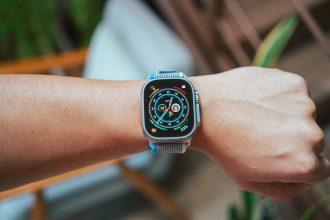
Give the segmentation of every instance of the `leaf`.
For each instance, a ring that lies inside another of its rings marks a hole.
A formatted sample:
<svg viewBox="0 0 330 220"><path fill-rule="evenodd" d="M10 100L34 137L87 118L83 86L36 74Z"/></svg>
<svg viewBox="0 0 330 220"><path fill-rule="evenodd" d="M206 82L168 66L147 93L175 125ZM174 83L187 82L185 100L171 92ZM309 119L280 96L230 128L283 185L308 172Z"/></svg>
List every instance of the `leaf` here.
<svg viewBox="0 0 330 220"><path fill-rule="evenodd" d="M314 218L320 211L322 209L329 205L330 205L330 195L329 195L315 203L305 211L303 215L301 216L300 220L310 220L314 219Z"/></svg>
<svg viewBox="0 0 330 220"><path fill-rule="evenodd" d="M95 28L102 16L102 6L103 0L70 0L66 1L48 0L32 0L28 1L12 0L1 0L0 15L0 60L7 60L37 56L43 55L56 52L62 48L58 40L63 32L58 31L58 29L70 32L66 36L70 36L74 42L74 46L79 47L87 45L92 34ZM62 3L66 5L66 2L71 2L73 6L68 9L68 14L75 18L72 27L66 23L68 19L65 16L65 14L57 13L61 9ZM77 32L71 30L78 30Z"/></svg>
<svg viewBox="0 0 330 220"><path fill-rule="evenodd" d="M82 32L82 39L80 39L82 44L85 45L87 44L97 24L101 18L101 1L99 0L98 1L82 0L76 1L78 0L69 0L71 1L67 1L67 3L68 7L71 12L73 21L75 25L81 34Z"/></svg>
<svg viewBox="0 0 330 220"><path fill-rule="evenodd" d="M253 61L253 65L263 67L273 67L277 63L279 56L280 56L296 28L298 23L298 17L295 15L290 15L274 27L261 44L259 48L256 53L255 57Z"/></svg>
<svg viewBox="0 0 330 220"><path fill-rule="evenodd" d="M227 216L227 220L240 220L239 216L239 212L237 207L235 205L231 205L228 210Z"/></svg>
<svg viewBox="0 0 330 220"><path fill-rule="evenodd" d="M256 210L257 205L259 201L259 197L256 193L250 192L245 191L241 190L241 196L243 204L242 203L243 207L244 219L247 220L253 220L254 213Z"/></svg>
<svg viewBox="0 0 330 220"><path fill-rule="evenodd" d="M275 215L276 216L274 212L273 208L267 205L265 205L262 210L261 213L261 220L274 220L276 219Z"/></svg>

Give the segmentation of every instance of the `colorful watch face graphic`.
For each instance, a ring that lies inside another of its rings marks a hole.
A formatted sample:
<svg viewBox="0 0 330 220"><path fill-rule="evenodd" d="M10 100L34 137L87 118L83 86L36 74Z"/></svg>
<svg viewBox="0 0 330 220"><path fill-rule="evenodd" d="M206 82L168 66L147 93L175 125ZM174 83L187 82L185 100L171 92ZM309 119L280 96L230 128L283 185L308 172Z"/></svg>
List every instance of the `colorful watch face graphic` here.
<svg viewBox="0 0 330 220"><path fill-rule="evenodd" d="M146 130L151 136L158 137L182 137L190 133L194 128L193 90L190 84L186 80L178 79L161 79L159 80L152 80L145 86L144 95L144 112L145 120L144 122Z"/></svg>

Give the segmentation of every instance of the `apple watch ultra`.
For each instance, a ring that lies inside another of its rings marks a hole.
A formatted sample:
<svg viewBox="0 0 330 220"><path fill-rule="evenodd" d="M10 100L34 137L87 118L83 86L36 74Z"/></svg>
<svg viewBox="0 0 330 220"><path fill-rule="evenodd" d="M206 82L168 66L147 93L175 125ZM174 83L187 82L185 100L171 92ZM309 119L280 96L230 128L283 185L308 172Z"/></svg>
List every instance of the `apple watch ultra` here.
<svg viewBox="0 0 330 220"><path fill-rule="evenodd" d="M192 138L197 128L200 124L200 116L199 95L197 90L195 90L192 84L182 72L170 71L160 71L156 74L150 74L147 81L143 86L141 95L142 117L142 127L145 135L149 142L151 152L156 153L184 153L189 146Z"/></svg>

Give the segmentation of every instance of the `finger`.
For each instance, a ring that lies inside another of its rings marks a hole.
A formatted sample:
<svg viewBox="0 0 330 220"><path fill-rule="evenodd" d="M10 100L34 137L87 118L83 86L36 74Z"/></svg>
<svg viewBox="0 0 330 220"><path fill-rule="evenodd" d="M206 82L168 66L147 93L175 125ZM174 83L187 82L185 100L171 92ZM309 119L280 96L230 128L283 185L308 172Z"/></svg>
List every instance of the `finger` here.
<svg viewBox="0 0 330 220"><path fill-rule="evenodd" d="M318 155L322 153L325 147L325 139L323 138L316 143L314 145L312 149L315 154Z"/></svg>
<svg viewBox="0 0 330 220"><path fill-rule="evenodd" d="M285 163L284 162L285 166L281 165L276 167L275 163L272 168L264 168L262 171L264 172L254 172L253 175L254 178L249 178L249 181L254 182L271 182L294 183L313 184L321 182L328 178L330 174L330 164L329 160L321 156L317 156L311 152L308 154L300 154L303 156L297 156L297 159L293 160L291 164Z"/></svg>
<svg viewBox="0 0 330 220"><path fill-rule="evenodd" d="M253 182L249 184L253 190L254 191L273 198L281 200L288 201L292 199L299 193L308 188L310 188L309 184L292 183L272 182L268 183L258 182Z"/></svg>
<svg viewBox="0 0 330 220"><path fill-rule="evenodd" d="M308 109L308 110L310 114L313 118L315 121L316 117L316 105L311 98L309 98Z"/></svg>
<svg viewBox="0 0 330 220"><path fill-rule="evenodd" d="M330 175L330 161L327 159L319 155L318 154L316 161L316 165L314 169L312 167L309 173L307 173L306 178L307 182L313 184L321 182L328 178Z"/></svg>
<svg viewBox="0 0 330 220"><path fill-rule="evenodd" d="M318 155L324 150L325 144L325 135L323 131L317 124L315 121L316 120L310 120L310 122L308 124L309 129L308 136L309 143L312 147L312 148L316 155Z"/></svg>
<svg viewBox="0 0 330 220"><path fill-rule="evenodd" d="M290 200L299 193L311 187L311 185L310 184L298 183L294 183L272 182L249 182L238 178L234 178L235 182L237 183L239 187L246 191L252 192L256 192L276 199L283 200L287 201Z"/></svg>
<svg viewBox="0 0 330 220"><path fill-rule="evenodd" d="M315 155L311 154L308 156L303 157L305 158L300 159L291 171L291 173L292 173L290 178L291 182L300 183L315 184L323 181L329 177L330 173L330 164L329 160L319 155ZM287 181L282 181L285 182Z"/></svg>

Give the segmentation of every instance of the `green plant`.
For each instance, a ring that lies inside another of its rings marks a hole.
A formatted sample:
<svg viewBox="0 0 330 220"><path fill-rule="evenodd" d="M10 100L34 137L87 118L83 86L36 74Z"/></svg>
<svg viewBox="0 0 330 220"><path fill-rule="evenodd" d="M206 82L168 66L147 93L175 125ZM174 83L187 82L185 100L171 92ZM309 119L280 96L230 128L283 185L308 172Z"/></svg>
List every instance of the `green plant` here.
<svg viewBox="0 0 330 220"><path fill-rule="evenodd" d="M298 23L298 17L295 15L290 15L275 26L266 37L262 43L257 51L254 59L252 64L256 66L265 67L273 67L277 62L279 57L283 51L288 42L292 35ZM273 220L277 218L274 214L270 205L262 203L262 198L257 194L240 190L241 200L241 206L231 205L228 210L227 219L230 220Z"/></svg>
<svg viewBox="0 0 330 220"><path fill-rule="evenodd" d="M330 204L330 195L329 195L324 198L320 200L307 209L301 217L300 220L313 220L315 217L319 212L321 210L327 206L329 206Z"/></svg>
<svg viewBox="0 0 330 220"><path fill-rule="evenodd" d="M0 61L39 56L85 46L88 45L89 40L93 31L101 17L102 0L96 0L92 1L88 0L31 0L27 1L13 0L0 0Z"/></svg>
<svg viewBox="0 0 330 220"><path fill-rule="evenodd" d="M263 41L260 46L256 53L255 57L253 61L253 65L263 67L271 67L275 66L279 58L288 42L292 35L295 30L298 23L298 17L295 15L290 15L284 19L273 28Z"/></svg>

